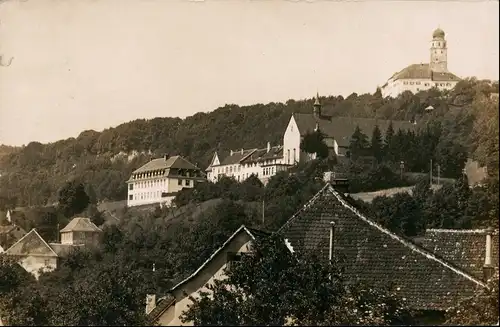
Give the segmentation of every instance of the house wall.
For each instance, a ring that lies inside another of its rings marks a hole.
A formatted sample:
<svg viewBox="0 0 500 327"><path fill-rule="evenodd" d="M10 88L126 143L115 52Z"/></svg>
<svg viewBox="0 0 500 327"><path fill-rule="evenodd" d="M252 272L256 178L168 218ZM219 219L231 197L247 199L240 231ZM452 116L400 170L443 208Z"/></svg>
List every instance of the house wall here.
<svg viewBox="0 0 500 327"><path fill-rule="evenodd" d="M449 90L454 88L458 81L432 81L429 79L400 79L395 81L389 80L386 86L382 90L382 96L385 97L389 96L392 97L396 97L405 91L410 91L415 94L421 91L431 89L432 87L436 87L440 90Z"/></svg>
<svg viewBox="0 0 500 327"><path fill-rule="evenodd" d="M175 193L179 191L183 188L193 188L196 182L201 182L200 179L186 177L176 178L167 178L163 176L146 180L133 181L128 183L128 187L127 206L134 206L157 203L171 203L171 197L166 198L162 197L162 193ZM130 184L134 185L132 190L130 190ZM182 185L178 185L180 180Z"/></svg>
<svg viewBox="0 0 500 327"><path fill-rule="evenodd" d="M300 145L301 139L300 133L296 121L292 115L283 136L283 163L288 164L294 164L294 151L295 153L295 160L299 162L301 161Z"/></svg>
<svg viewBox="0 0 500 327"><path fill-rule="evenodd" d="M192 323L185 324L181 322L180 318L183 312L187 310L189 305L193 303L189 298L189 296L198 297L200 292L210 292L207 287L207 285L213 284L215 279L219 280L225 278L226 257L228 252L239 252L244 253L250 251L251 240L249 235L243 232L234 238L230 244L222 251L195 277L190 281L183 285L173 292L176 300L175 304L173 305L160 316L158 323L162 326L176 326L183 325L192 326Z"/></svg>
<svg viewBox="0 0 500 327"><path fill-rule="evenodd" d="M52 271L57 268L57 257L37 256L26 256L19 259L18 262L26 271L30 273L38 280L40 273L40 269L43 269L45 271Z"/></svg>

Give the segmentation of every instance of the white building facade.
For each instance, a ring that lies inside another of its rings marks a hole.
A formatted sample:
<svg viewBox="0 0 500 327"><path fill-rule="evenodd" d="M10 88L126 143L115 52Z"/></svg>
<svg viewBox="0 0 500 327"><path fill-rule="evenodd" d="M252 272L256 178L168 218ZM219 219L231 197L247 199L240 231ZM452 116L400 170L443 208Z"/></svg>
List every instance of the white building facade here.
<svg viewBox="0 0 500 327"><path fill-rule="evenodd" d="M127 207L159 203L169 205L177 193L184 188L193 188L197 183L206 181L205 174L197 167L189 162L181 156L166 156L162 158L152 160L133 172L127 183L128 187Z"/></svg>
<svg viewBox="0 0 500 327"><path fill-rule="evenodd" d="M232 177L240 183L252 175L255 175L262 183L266 184L270 177L274 176L279 171L287 170L292 165L283 163L283 146L271 146L268 141L267 147L262 149L256 148L247 150L243 149L236 151L231 150L229 156L220 161L218 154L215 153L209 166L206 170L208 180L212 182L216 182L223 176Z"/></svg>
<svg viewBox="0 0 500 327"><path fill-rule="evenodd" d="M451 90L461 79L449 71L447 65L447 43L444 31L438 28L433 32L430 50L430 63L413 64L394 74L381 88L382 97L396 97L405 91L409 91L416 93L436 87L440 90Z"/></svg>

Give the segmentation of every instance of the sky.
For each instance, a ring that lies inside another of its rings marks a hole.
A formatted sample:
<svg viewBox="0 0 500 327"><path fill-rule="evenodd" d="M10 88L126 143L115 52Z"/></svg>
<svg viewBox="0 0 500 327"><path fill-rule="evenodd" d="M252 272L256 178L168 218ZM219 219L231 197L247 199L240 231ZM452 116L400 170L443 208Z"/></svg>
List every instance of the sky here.
<svg viewBox="0 0 500 327"><path fill-rule="evenodd" d="M445 31L448 44L448 69L461 77L473 76L497 80L499 73L499 1L375 1L207 0L203 1L167 0L0 0L0 53L4 66L12 59L10 67L0 67L0 144L21 145L32 141L51 142L64 138L75 137L85 129L100 130L139 118L170 117L185 117L201 111L206 112L228 104L247 105L310 98L318 92L322 95L348 95L352 93L372 93L394 73L411 64L429 61L429 45L433 30L439 26Z"/></svg>

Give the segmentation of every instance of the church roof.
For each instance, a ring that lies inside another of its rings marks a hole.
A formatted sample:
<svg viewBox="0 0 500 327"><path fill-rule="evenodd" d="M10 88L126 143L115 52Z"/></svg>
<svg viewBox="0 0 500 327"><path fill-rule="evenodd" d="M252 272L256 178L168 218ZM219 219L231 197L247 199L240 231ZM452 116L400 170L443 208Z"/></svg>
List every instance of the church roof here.
<svg viewBox="0 0 500 327"><path fill-rule="evenodd" d="M450 72L436 72L431 70L429 64L425 63L421 63L419 64L413 64L408 66L402 70L394 74L391 79L395 80L404 79L426 79L434 81L458 81L461 79Z"/></svg>
<svg viewBox="0 0 500 327"><path fill-rule="evenodd" d="M293 116L298 126L299 131L301 135L314 131L317 123L320 131L329 137L333 137L339 146L344 147L349 147L350 139L356 128L357 125L362 132L369 137L370 139L374 128L377 124L383 135L391 122L390 120L385 120L366 118L334 117L327 119L317 119L314 114L298 113L294 113ZM407 121L392 121L393 128L396 133L399 130L414 130L417 126Z"/></svg>

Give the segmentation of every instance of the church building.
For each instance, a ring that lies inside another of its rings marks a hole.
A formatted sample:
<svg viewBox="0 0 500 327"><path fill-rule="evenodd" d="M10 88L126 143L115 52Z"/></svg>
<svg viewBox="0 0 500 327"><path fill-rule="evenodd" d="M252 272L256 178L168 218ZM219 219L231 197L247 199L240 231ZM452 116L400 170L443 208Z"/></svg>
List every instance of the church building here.
<svg viewBox="0 0 500 327"><path fill-rule="evenodd" d="M451 90L461 79L449 71L447 65L447 42L445 38L445 32L439 28L433 32L430 50L430 63L411 64L402 70L394 74L381 88L383 97L396 97L405 91L409 91L415 93L435 87L441 90Z"/></svg>

